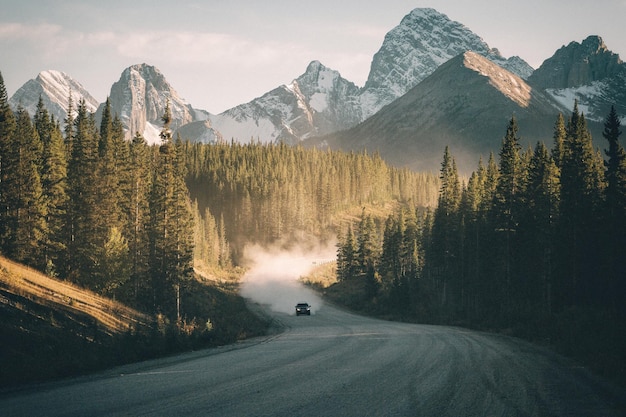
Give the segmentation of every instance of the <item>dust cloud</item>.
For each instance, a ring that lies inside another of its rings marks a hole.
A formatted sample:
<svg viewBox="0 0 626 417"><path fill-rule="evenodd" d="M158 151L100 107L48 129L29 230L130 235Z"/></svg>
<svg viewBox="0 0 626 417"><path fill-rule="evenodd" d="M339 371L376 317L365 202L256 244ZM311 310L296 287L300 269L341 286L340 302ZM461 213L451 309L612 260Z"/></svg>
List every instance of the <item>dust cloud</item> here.
<svg viewBox="0 0 626 417"><path fill-rule="evenodd" d="M311 306L311 313L315 314L322 306L322 300L316 293L299 282L300 278L307 275L319 262L333 260L336 255L336 249L333 244L322 247L310 248L302 248L286 250L277 248L265 248L257 246L250 246L245 249L245 255L246 263L249 268L242 281L241 292L242 296L270 308L272 311L295 315L295 305L300 302L308 302Z"/></svg>

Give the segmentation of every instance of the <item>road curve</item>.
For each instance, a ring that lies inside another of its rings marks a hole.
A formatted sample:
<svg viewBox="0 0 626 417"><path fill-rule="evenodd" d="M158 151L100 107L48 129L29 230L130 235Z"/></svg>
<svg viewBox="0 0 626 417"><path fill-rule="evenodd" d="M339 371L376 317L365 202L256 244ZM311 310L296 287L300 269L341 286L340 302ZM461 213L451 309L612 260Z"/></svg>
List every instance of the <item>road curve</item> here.
<svg viewBox="0 0 626 417"><path fill-rule="evenodd" d="M626 396L624 392L609 385L557 355L519 340L455 328L386 322L358 316L324 305L314 315L297 317L281 313L274 314L285 326L285 331L277 335L231 346L117 368L102 374L30 388L0 395L0 414L10 416L369 416L626 416Z"/></svg>

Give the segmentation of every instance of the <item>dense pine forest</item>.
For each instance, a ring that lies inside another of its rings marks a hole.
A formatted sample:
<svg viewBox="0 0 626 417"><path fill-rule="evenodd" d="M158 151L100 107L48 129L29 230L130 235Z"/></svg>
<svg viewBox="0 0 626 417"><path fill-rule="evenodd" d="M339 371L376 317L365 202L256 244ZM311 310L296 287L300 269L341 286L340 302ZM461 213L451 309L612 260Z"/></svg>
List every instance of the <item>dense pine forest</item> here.
<svg viewBox="0 0 626 417"><path fill-rule="evenodd" d="M459 178L454 158L446 147L441 165L439 198L434 212L403 211L388 217L383 227L376 228L373 219L365 213L358 224L347 229L339 243L337 277L345 286L360 280L361 298L350 302L358 308L381 315L423 322L458 324L509 331L514 334L553 344L566 353L576 356L615 376L624 377L626 337L623 331L626 320L626 276L623 263L626 246L626 154L620 142L620 119L613 108L606 118L603 132L605 152L594 149L585 118L576 105L567 121L560 115L555 122L551 150L541 141L532 149L522 149L516 119L511 119L503 139L498 160L491 154L486 165L482 160L466 182Z"/></svg>
<svg viewBox="0 0 626 417"><path fill-rule="evenodd" d="M280 144L241 143L199 144L172 137L169 106L162 117L161 145L149 146L139 133L126 142L121 122L106 103L99 124L83 102L69 104L67 120L54 120L41 101L33 118L22 107L12 112L0 75L0 252L5 256L59 278L71 281L145 311L178 320L186 314L184 296L193 297L194 272L234 271L240 264L246 244L291 245L338 239L335 289L360 287L359 295L346 301L350 306L382 316L422 322L456 324L510 331L518 335L555 344L568 354L588 356L599 347L611 346L598 361L606 367L616 363L623 372L626 337L622 330L626 318L623 256L626 245L626 154L620 142L620 120L613 108L605 121L603 152L594 148L584 115L575 106L569 118L557 117L549 149L544 143L522 150L516 119L510 119L499 154L477 162L477 169L467 179L459 176L454 157L445 148L439 176L390 167L376 154L324 151Z"/></svg>
<svg viewBox="0 0 626 417"><path fill-rule="evenodd" d="M54 120L41 101L33 118L22 107L13 112L9 107L4 85L0 82L0 250L3 255L59 278L71 281L145 311L177 319L186 314L181 297L192 283L195 270L207 274L232 270L237 267L246 243L289 245L315 239L332 239L343 215L356 206L383 206L390 203L426 206L435 203L439 180L435 174L423 174L389 167L376 155L325 152L281 145L193 144L171 136L169 105L162 118L161 145L151 146L137 133L130 142L125 140L121 122L111 111L107 100L99 124L83 102L69 104L67 120Z"/></svg>

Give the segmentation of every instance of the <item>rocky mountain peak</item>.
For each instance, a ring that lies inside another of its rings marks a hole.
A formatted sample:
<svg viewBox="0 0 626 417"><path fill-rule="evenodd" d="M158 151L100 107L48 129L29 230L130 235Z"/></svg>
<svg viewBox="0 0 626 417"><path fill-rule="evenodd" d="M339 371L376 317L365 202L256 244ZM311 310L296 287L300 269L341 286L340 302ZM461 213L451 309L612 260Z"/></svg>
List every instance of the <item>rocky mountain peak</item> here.
<svg viewBox="0 0 626 417"><path fill-rule="evenodd" d="M10 106L15 109L20 105L27 110L29 114L34 115L40 97L42 98L44 105L47 109L57 120L62 122L66 117L69 104L69 99L71 94L75 109L79 101L84 100L87 110L93 113L98 107L98 102L82 85L67 74L63 72L54 70L41 71L36 78L28 81L13 94L9 101Z"/></svg>
<svg viewBox="0 0 626 417"><path fill-rule="evenodd" d="M160 141L159 134L162 123L161 119L168 101L172 115L171 127L174 130L188 123L209 118L208 114L196 111L177 93L158 69L153 66L145 64L138 64L127 68L123 71L119 80L112 86L110 96L111 110L113 114L117 114L125 128L128 140L137 132L141 133L148 143L156 143ZM102 111L102 106L98 113Z"/></svg>
<svg viewBox="0 0 626 417"><path fill-rule="evenodd" d="M574 41L556 51L552 57L544 61L542 65L529 77L529 81L534 87L560 89L577 87L616 76L624 71L624 65L619 56L608 49L601 37L593 35L588 37L580 43Z"/></svg>
<svg viewBox="0 0 626 417"><path fill-rule="evenodd" d="M368 78L363 90L361 101L364 107L364 118L373 114L381 108L404 94L435 71L438 67L452 58L468 51L473 51L487 57L498 64L525 78L532 72L532 68L517 56L510 61L501 56L497 49L492 49L477 35L461 23L449 19L446 15L429 8L419 8L412 11L402 19L399 25L388 32L380 49L374 56Z"/></svg>

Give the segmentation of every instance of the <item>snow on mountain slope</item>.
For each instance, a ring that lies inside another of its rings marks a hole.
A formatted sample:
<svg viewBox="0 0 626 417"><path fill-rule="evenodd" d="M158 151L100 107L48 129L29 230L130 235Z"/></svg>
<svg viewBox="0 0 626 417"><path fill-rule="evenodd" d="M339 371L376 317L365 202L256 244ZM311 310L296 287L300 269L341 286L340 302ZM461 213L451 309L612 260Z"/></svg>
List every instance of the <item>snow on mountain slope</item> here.
<svg viewBox="0 0 626 417"><path fill-rule="evenodd" d="M373 58L368 79L364 87L359 88L341 77L338 72L325 67L317 61L312 61L305 73L287 86L280 87L249 103L238 106L211 118L214 127L222 133L224 138L245 141L252 139L264 142L283 141L289 143L295 143L312 136L325 134L349 128L371 116L382 108L403 95L450 59L470 50L475 51L523 78L527 78L533 70L526 62L516 56L506 60L496 49L491 49L480 37L461 24L434 10L421 8L414 10L402 19L401 23L387 34L381 47Z"/></svg>
<svg viewBox="0 0 626 417"><path fill-rule="evenodd" d="M213 127L220 132L225 140L233 139L244 142L251 141L297 143L301 140L310 136L324 134L354 125L360 121L360 111L357 97L359 90L354 84L342 78L338 72L323 66L319 61L313 61L308 66L304 74L294 80L288 85L281 86L250 102L210 117Z"/></svg>
<svg viewBox="0 0 626 417"><path fill-rule="evenodd" d="M15 110L20 105L27 110L29 114L34 115L40 96L44 105L57 121L63 122L67 115L67 111L69 104L69 98L71 94L75 109L80 100L84 100L87 110L91 112L95 112L99 104L81 84L64 72L52 70L40 72L36 78L28 81L13 94L9 101L10 106Z"/></svg>
<svg viewBox="0 0 626 417"><path fill-rule="evenodd" d="M543 89L562 105L569 109L573 108L573 104L577 99L579 109L584 113L587 120L603 122L611 106L615 106L617 112L622 115L626 114L626 65L617 54L611 52L600 36L589 36L580 43L572 42L556 51L553 56L545 60L537 70L528 80L534 87Z"/></svg>
<svg viewBox="0 0 626 417"><path fill-rule="evenodd" d="M467 51L474 51L486 57L497 64L523 78L527 78L534 70L524 61L518 57L507 59L501 56L497 49L492 49L477 35L460 23L449 19L446 15L429 8L417 8L404 17L400 24L387 33L380 49L374 56L368 78L361 94L361 101L363 108L363 117L366 118L377 112L382 107L403 95L437 69L442 64Z"/></svg>

